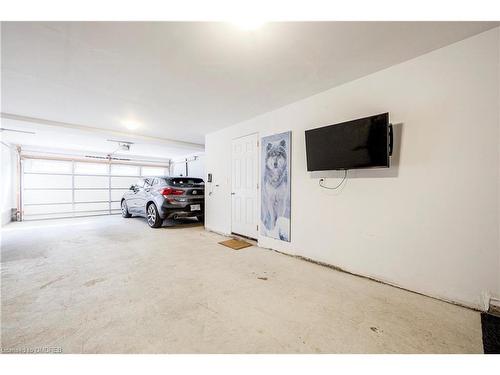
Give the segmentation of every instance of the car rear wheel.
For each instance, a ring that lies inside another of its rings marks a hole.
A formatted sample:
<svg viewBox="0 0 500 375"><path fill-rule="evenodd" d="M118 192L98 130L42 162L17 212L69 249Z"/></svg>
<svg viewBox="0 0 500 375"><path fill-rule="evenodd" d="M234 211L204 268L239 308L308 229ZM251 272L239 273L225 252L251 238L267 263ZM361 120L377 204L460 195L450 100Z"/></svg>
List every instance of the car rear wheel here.
<svg viewBox="0 0 500 375"><path fill-rule="evenodd" d="M121 211L122 217L126 218L130 218L132 215L128 212L128 208L125 200L124 199L121 203Z"/></svg>
<svg viewBox="0 0 500 375"><path fill-rule="evenodd" d="M147 208L147 221L149 226L153 228L157 228L161 227L162 223L162 219L160 218L159 213L154 203L151 203Z"/></svg>

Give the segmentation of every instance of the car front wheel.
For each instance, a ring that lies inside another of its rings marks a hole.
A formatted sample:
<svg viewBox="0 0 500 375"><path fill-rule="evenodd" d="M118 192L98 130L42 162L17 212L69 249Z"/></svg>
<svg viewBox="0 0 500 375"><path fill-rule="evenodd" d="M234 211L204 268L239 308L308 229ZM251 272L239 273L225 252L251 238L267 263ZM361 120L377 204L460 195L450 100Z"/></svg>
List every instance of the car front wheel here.
<svg viewBox="0 0 500 375"><path fill-rule="evenodd" d="M121 204L121 211L122 217L126 218L130 218L132 215L128 212L128 208L125 200L123 200Z"/></svg>
<svg viewBox="0 0 500 375"><path fill-rule="evenodd" d="M151 203L147 208L147 221L149 226L153 228L157 228L161 227L162 223L162 219L161 219L158 211L155 204Z"/></svg>

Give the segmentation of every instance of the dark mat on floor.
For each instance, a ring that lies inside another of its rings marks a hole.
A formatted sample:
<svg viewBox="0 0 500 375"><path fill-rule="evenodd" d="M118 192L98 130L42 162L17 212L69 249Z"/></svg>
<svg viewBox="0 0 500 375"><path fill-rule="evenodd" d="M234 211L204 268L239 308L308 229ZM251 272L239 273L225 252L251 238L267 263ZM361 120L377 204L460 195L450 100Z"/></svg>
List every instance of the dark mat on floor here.
<svg viewBox="0 0 500 375"><path fill-rule="evenodd" d="M500 354L500 316L495 315L487 313L481 313L482 332L483 338L483 346L485 354Z"/></svg>

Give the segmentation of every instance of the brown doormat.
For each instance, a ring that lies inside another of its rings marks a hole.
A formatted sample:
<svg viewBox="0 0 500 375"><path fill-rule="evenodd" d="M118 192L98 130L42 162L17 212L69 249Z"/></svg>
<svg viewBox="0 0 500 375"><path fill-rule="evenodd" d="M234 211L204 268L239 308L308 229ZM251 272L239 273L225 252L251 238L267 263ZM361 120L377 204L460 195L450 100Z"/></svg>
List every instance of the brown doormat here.
<svg viewBox="0 0 500 375"><path fill-rule="evenodd" d="M241 240L235 239L230 239L232 240L228 240L220 242L218 243L220 244L235 250L239 250L244 248L252 246L253 245L249 243Z"/></svg>

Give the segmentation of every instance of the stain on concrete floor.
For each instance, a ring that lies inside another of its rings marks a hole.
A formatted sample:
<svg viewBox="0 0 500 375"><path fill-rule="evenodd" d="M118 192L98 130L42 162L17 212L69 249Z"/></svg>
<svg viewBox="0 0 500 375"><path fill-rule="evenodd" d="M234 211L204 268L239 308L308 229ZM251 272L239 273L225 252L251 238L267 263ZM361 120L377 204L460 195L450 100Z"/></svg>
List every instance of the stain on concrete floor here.
<svg viewBox="0 0 500 375"><path fill-rule="evenodd" d="M85 283L84 282L84 286L89 287L93 286L98 283L102 282L106 280L106 278L98 278L90 280Z"/></svg>
<svg viewBox="0 0 500 375"><path fill-rule="evenodd" d="M65 278L66 276L64 275L62 275L46 283L41 286L40 285L40 289L43 289Z"/></svg>

